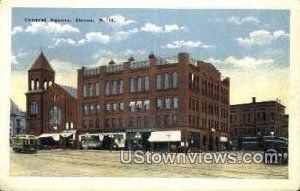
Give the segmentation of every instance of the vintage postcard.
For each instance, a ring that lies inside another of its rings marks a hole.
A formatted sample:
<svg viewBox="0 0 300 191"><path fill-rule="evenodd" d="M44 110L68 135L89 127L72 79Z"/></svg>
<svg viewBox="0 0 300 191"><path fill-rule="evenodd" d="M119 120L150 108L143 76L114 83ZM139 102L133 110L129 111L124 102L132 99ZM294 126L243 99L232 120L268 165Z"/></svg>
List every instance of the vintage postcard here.
<svg viewBox="0 0 300 191"><path fill-rule="evenodd" d="M130 1L122 5L115 2L89 1L76 4L70 2L55 4L35 4L31 1L19 4L5 1L0 4L3 11L4 25L2 32L8 39L3 53L5 57L3 75L7 80L4 86L10 91L3 93L3 108L8 108L1 120L3 132L3 174L0 186L5 190L97 190L101 187L112 190L146 190L249 189L294 190L299 188L295 175L299 166L297 159L297 119L299 100L297 81L299 56L295 56L298 23L294 19L297 13L291 8L292 4L300 5L295 1L284 4L280 1L268 6L268 1L246 5L233 1L231 6L195 3L183 5L181 0L169 5L156 1L132 5ZM48 181L54 181L50 186Z"/></svg>

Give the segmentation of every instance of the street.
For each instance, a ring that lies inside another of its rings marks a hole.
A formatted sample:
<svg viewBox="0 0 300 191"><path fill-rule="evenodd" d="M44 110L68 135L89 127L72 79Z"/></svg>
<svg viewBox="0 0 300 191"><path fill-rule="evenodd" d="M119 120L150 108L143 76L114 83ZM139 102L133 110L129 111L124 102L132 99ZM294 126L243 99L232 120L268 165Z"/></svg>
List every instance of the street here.
<svg viewBox="0 0 300 191"><path fill-rule="evenodd" d="M274 179L288 179L288 165L247 164L132 164L122 164L120 161L120 151L115 151L111 152L107 151L95 151L73 150L42 150L35 154L19 154L11 151L10 158L10 175L13 176L90 176L117 177L185 177L210 178L241 178Z"/></svg>

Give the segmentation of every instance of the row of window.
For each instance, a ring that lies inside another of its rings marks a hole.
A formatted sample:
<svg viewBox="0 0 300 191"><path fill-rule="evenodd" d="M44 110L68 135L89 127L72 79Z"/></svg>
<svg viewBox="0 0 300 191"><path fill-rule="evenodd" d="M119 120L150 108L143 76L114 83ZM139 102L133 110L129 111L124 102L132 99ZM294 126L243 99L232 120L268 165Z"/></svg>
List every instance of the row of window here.
<svg viewBox="0 0 300 191"><path fill-rule="evenodd" d="M137 101L131 101L129 104L129 110L132 112L139 111L143 110L148 111L150 110L150 100L141 100ZM104 107L106 112L114 112L118 111L123 112L125 109L125 103L123 102L117 102L113 103L106 103ZM83 108L83 114L87 115L89 114L100 113L101 106L99 105L101 104L93 104L89 105L84 105Z"/></svg>
<svg viewBox="0 0 300 191"><path fill-rule="evenodd" d="M130 87L130 93L146 91L149 91L150 87L149 76L145 76L143 77L131 78L129 79Z"/></svg>
<svg viewBox="0 0 300 191"><path fill-rule="evenodd" d="M177 72L173 72L172 74L167 73L163 74L156 75L156 89L158 90L165 89L169 89L170 87L175 88L177 88L178 84L178 76ZM172 83L170 79L170 78L172 78Z"/></svg>
<svg viewBox="0 0 300 191"><path fill-rule="evenodd" d="M156 125L158 126L162 126L162 125L166 127L171 127L169 126L176 127L178 126L178 115L176 114L171 115L167 114L162 116L160 115L156 115Z"/></svg>
<svg viewBox="0 0 300 191"><path fill-rule="evenodd" d="M252 123L254 121L252 113L248 112L243 114L243 118L242 120L244 124L247 123ZM267 119L267 113L264 111L260 111L262 112L256 112L256 119L258 122L262 121L266 121ZM276 120L280 120L282 119L281 115L273 112L271 112L269 116L269 119L273 121ZM230 122L233 123L237 123L237 114L235 113L230 115Z"/></svg>
<svg viewBox="0 0 300 191"><path fill-rule="evenodd" d="M205 101L203 101L202 104L202 111L203 113L207 113L211 115L219 116L219 114L221 114L220 116L224 118L227 118L228 116L228 111L225 107L221 107L217 105L209 104ZM199 100L193 99L194 98L189 98L189 110L195 111L199 112L200 111Z"/></svg>
<svg viewBox="0 0 300 191"><path fill-rule="evenodd" d="M179 102L177 97L172 98L174 99L167 97L169 98L157 98L156 101L156 109L171 109L172 106L174 109L178 108L179 104L178 106L179 103L177 102ZM163 103L164 101L164 105Z"/></svg>
<svg viewBox="0 0 300 191"><path fill-rule="evenodd" d="M156 101L156 109L169 109L174 108L174 109L178 108L178 99L177 97L171 98L167 97L169 98L157 98ZM150 100L139 100L137 101L130 101L129 104L129 109L131 112L142 111L149 111L150 109ZM115 111L119 111L121 112L125 110L125 103L123 102L116 102L114 103L107 103L104 105L106 113L107 112ZM87 115L89 114L100 113L101 108L100 104L93 104L87 105L87 104L82 106L83 114Z"/></svg>
<svg viewBox="0 0 300 191"><path fill-rule="evenodd" d="M200 118L197 116L189 115L189 126L199 128L206 128L210 129L214 128L214 129L218 130L218 129L226 131L228 130L228 124L224 122L221 122L210 119L208 121L206 118L202 118L201 123L200 125Z"/></svg>

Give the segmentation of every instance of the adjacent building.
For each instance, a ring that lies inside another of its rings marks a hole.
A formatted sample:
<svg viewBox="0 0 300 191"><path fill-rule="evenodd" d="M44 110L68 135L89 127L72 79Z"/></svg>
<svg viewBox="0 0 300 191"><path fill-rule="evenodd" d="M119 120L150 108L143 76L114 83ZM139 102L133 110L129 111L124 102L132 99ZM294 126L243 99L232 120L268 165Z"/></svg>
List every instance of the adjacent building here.
<svg viewBox="0 0 300 191"><path fill-rule="evenodd" d="M77 115L76 111L77 105L77 94L76 89L66 86L60 85L55 82L55 72L42 52L41 52L30 69L28 71L28 90L26 93L26 105L27 109L26 116L26 120L27 134L30 134L42 137L52 136L57 141L62 141L70 143L70 139L75 139L75 131L77 127Z"/></svg>
<svg viewBox="0 0 300 191"><path fill-rule="evenodd" d="M11 100L10 101L10 137L13 137L17 135L24 134L25 134L26 128L26 121L25 119L26 113L20 110L18 106Z"/></svg>
<svg viewBox="0 0 300 191"><path fill-rule="evenodd" d="M239 104L230 106L230 121L231 135L233 144L238 144L242 137L272 136L276 136L288 138L288 115L285 114L285 106L281 104L279 100L269 101L265 101L257 102L254 96L251 103Z"/></svg>

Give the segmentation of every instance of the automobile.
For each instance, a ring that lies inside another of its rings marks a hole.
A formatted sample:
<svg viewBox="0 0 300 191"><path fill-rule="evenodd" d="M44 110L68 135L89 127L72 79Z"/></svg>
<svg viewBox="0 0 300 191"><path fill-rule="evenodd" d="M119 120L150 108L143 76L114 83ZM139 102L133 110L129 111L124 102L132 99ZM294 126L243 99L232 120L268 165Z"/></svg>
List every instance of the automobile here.
<svg viewBox="0 0 300 191"><path fill-rule="evenodd" d="M288 143L286 140L274 139L266 139L265 141L264 139L262 144L264 148L265 157L268 153L270 154L274 154L274 152L277 156L277 164L287 164L288 162ZM273 163L269 161L270 159L270 158L266 158L268 159L264 162L269 164Z"/></svg>
<svg viewBox="0 0 300 191"><path fill-rule="evenodd" d="M32 154L37 152L37 138L33 135L17 135L17 136L12 138L12 147L14 152L19 153L25 153Z"/></svg>

